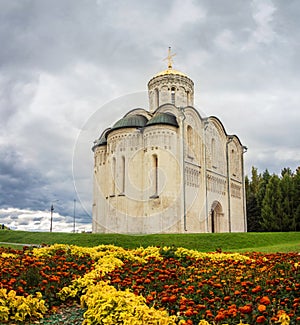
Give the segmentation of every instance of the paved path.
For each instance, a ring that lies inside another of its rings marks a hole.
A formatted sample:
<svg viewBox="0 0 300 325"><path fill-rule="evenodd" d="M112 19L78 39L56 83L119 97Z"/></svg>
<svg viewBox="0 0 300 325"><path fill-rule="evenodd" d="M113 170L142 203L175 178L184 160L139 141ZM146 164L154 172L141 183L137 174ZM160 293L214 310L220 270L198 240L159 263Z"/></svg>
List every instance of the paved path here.
<svg viewBox="0 0 300 325"><path fill-rule="evenodd" d="M37 246L37 247L40 245L36 244L28 244L18 243L4 242L0 242L0 246L2 244L9 245L13 245L28 246Z"/></svg>

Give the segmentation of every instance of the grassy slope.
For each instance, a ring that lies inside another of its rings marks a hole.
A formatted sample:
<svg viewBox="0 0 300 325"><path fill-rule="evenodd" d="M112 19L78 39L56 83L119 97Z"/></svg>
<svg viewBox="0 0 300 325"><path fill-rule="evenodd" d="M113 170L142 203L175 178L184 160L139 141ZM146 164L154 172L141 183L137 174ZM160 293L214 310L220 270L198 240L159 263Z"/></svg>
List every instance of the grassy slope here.
<svg viewBox="0 0 300 325"><path fill-rule="evenodd" d="M300 232L278 233L229 233L207 234L164 234L146 235L142 236L138 235L100 234L90 234L84 233L80 234L64 233L25 232L19 231L10 231L4 230L0 232L0 242L5 242L29 244L42 244L40 243L51 244L57 243L72 244L82 246L94 246L102 244L112 244L126 248L130 248L152 246L171 246L184 247L201 251L214 251L219 248L225 251L245 252L246 251L277 252L300 251Z"/></svg>

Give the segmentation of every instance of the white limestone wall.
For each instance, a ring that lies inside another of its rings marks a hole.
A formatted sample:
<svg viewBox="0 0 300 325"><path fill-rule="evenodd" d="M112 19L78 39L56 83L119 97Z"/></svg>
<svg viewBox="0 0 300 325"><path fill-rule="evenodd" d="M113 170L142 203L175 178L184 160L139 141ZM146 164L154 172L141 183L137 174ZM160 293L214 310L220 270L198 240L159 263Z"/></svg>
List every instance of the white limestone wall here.
<svg viewBox="0 0 300 325"><path fill-rule="evenodd" d="M214 117L202 119L195 109L187 106L193 106L194 89L192 80L183 75L165 74L152 78L148 84L150 112L140 109L139 113L150 119L154 112L167 112L176 115L179 128L167 125L154 125L139 129L135 128L125 128L111 131L108 136L107 145L102 145L94 149L95 162L94 170L93 232L144 234L149 233L168 233L245 231L245 207L243 185L242 146L237 137L229 137L220 121ZM128 113L137 115L137 109Z"/></svg>
<svg viewBox="0 0 300 325"><path fill-rule="evenodd" d="M160 106L169 103L173 104L178 107L194 106L194 86L192 80L187 77L179 75L167 74L155 77L149 81L148 85L149 101L150 111L153 112Z"/></svg>

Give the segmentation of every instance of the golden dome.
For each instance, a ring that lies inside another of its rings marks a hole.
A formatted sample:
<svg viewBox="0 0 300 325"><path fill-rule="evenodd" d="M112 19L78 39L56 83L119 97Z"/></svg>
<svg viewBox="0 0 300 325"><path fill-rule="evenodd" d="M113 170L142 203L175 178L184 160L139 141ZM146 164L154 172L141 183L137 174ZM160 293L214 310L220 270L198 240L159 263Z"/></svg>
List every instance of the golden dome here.
<svg viewBox="0 0 300 325"><path fill-rule="evenodd" d="M157 77L167 75L173 74L182 76L187 77L187 75L179 71L174 69L172 68L173 67L169 68L156 74L154 77Z"/></svg>
<svg viewBox="0 0 300 325"><path fill-rule="evenodd" d="M182 76L187 77L187 75L177 70L173 69L172 64L173 66L173 57L177 54L171 54L171 47L169 47L168 54L168 56L163 60L167 60L168 62L168 68L165 70L158 73L153 78L166 75L178 75Z"/></svg>

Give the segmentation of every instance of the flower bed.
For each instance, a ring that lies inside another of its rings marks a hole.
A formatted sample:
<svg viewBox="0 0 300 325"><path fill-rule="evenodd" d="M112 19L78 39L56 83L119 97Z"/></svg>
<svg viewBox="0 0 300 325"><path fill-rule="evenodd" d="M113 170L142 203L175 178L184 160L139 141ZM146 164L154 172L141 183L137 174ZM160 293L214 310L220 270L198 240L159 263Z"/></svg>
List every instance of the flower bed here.
<svg viewBox="0 0 300 325"><path fill-rule="evenodd" d="M26 249L20 251L0 248L0 322L4 324L11 321L22 322L29 319L35 320L52 311L63 301L70 302L80 302L86 310L84 324L199 324L203 325L214 324L295 324L300 321L299 312L300 299L299 294L299 255L295 253L281 254L270 254L250 253L245 255L220 253L202 253L181 248L159 247L140 248L135 250L128 250L110 245L103 245L91 248L63 245L54 245L49 247Z"/></svg>

